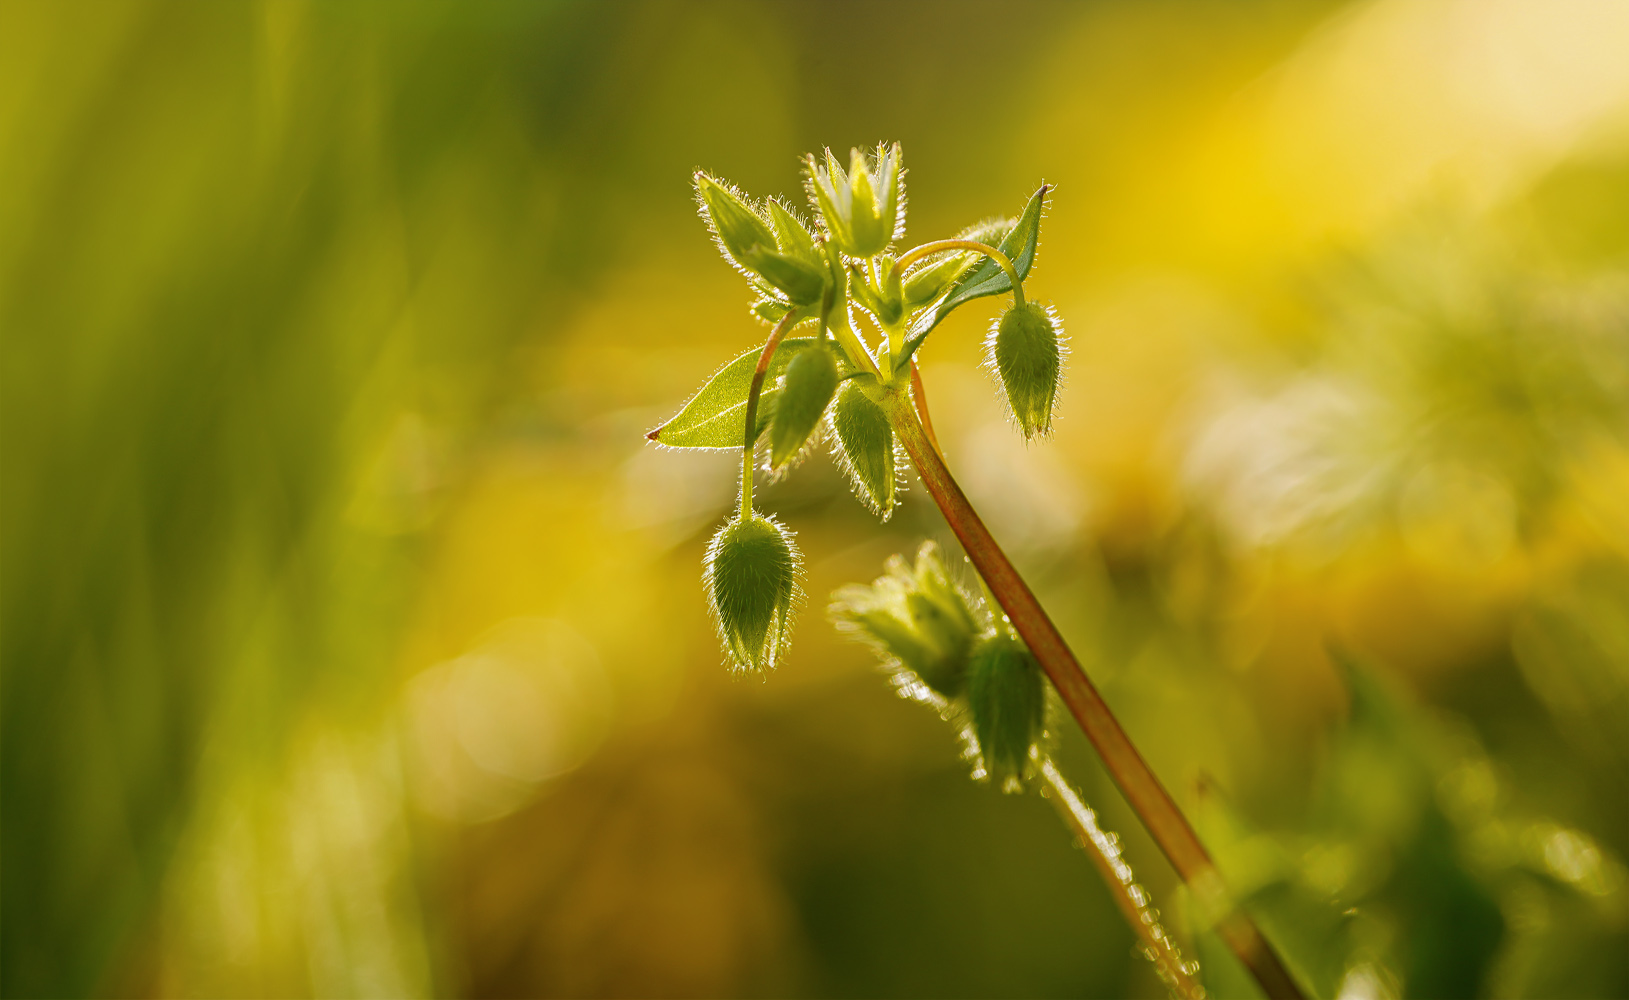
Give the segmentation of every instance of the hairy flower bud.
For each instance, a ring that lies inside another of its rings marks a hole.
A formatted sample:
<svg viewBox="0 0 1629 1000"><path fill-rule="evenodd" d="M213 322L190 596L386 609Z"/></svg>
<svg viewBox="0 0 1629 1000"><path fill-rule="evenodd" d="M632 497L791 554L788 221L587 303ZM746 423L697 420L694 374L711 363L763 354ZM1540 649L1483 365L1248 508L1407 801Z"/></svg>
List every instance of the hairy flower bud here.
<svg viewBox="0 0 1629 1000"><path fill-rule="evenodd" d="M904 277L902 293L905 307L914 310L927 306L946 292L960 275L966 271L978 260L978 255L970 252L941 254L930 262L916 267Z"/></svg>
<svg viewBox="0 0 1629 1000"><path fill-rule="evenodd" d="M822 262L822 258L816 249L812 235L797 214L780 202L777 198L771 197L765 203L778 248L782 253L803 258L813 262Z"/></svg>
<svg viewBox="0 0 1629 1000"><path fill-rule="evenodd" d="M855 632L892 662L944 698L958 697L965 687L971 649L978 627L967 598L949 579L939 558L937 546L930 540L921 546L913 569L897 555L888 560L888 574L868 586L853 585L837 591L830 609L831 618L842 628Z"/></svg>
<svg viewBox="0 0 1629 1000"><path fill-rule="evenodd" d="M902 234L904 205L900 146L897 142L869 158L856 149L851 151L850 170L846 173L828 148L825 153L823 166L811 155L807 161L811 199L823 218L830 237L844 253L859 257L870 257L883 251L893 239Z"/></svg>
<svg viewBox="0 0 1629 1000"><path fill-rule="evenodd" d="M1002 632L979 639L972 650L968 679L968 699L974 730L987 772L1005 786L1022 780L1028 775L1032 750L1042 737L1044 718L1044 688L1040 666L1022 641L1009 633Z"/></svg>
<svg viewBox="0 0 1629 1000"><path fill-rule="evenodd" d="M770 429L770 464L773 469L780 469L797 456L823 417L836 391L839 381L838 367L832 352L824 343L817 342L798 352L788 365Z"/></svg>
<svg viewBox="0 0 1629 1000"><path fill-rule="evenodd" d="M792 540L792 533L773 518L755 514L730 520L712 539L704 561L704 587L727 655L737 672L763 672L773 668L786 649L793 611L800 598L798 583L802 558Z"/></svg>
<svg viewBox="0 0 1629 1000"><path fill-rule="evenodd" d="M757 271L744 259L756 246L771 250L778 246L769 225L734 189L697 170L694 179L697 193L706 217L723 251L737 266L749 271Z"/></svg>
<svg viewBox="0 0 1629 1000"><path fill-rule="evenodd" d="M848 382L840 392L831 418L837 441L836 453L840 463L848 473L857 496L882 518L890 516L895 505L897 472L893 429L883 408L868 396L859 378Z"/></svg>
<svg viewBox="0 0 1629 1000"><path fill-rule="evenodd" d="M784 294L790 303L797 306L812 305L821 301L829 277L826 268L798 257L755 245L741 256L741 263Z"/></svg>
<svg viewBox="0 0 1629 1000"><path fill-rule="evenodd" d="M1012 410L1026 439L1050 431L1052 410L1060 380L1062 350L1059 325L1054 315L1045 307L1029 302L1013 307L1000 317L987 341L988 360L998 374Z"/></svg>

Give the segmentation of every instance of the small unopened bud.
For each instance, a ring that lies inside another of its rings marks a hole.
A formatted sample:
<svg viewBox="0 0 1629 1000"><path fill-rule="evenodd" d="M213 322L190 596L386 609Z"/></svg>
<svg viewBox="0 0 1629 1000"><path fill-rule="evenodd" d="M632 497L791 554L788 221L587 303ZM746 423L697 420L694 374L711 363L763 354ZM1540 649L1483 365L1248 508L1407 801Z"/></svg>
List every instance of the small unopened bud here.
<svg viewBox="0 0 1629 1000"><path fill-rule="evenodd" d="M992 778L1006 786L1024 780L1029 772L1032 750L1042 737L1044 721L1044 687L1040 666L1020 639L1003 631L980 639L973 648L968 675L968 703L985 768Z"/></svg>
<svg viewBox="0 0 1629 1000"><path fill-rule="evenodd" d="M823 343L817 342L798 352L788 364L770 430L770 466L775 469L781 469L800 452L822 419L836 391L839 381L839 371L831 350Z"/></svg>
<svg viewBox="0 0 1629 1000"><path fill-rule="evenodd" d="M1026 439L1050 431L1053 406L1060 381L1062 349L1059 324L1050 310L1036 303L1027 302L1013 307L1000 317L987 341L987 350L991 364L998 374L1012 410Z"/></svg>
<svg viewBox="0 0 1629 1000"><path fill-rule="evenodd" d="M823 166L811 156L807 162L812 199L824 219L829 235L843 252L859 257L870 257L883 251L903 230L903 189L900 145L896 143L886 148L879 148L875 157L869 158L856 149L852 151L850 170L846 173L828 149Z"/></svg>
<svg viewBox="0 0 1629 1000"><path fill-rule="evenodd" d="M755 514L730 520L712 539L704 561L704 586L726 653L737 672L764 672L775 666L787 647L793 611L800 598L798 583L802 560L789 531L773 518Z"/></svg>
<svg viewBox="0 0 1629 1000"><path fill-rule="evenodd" d="M928 305L945 293L959 276L964 272L978 259L975 253L951 253L942 255L932 262L916 268L906 275L903 282L903 298L906 308L917 309Z"/></svg>
<svg viewBox="0 0 1629 1000"><path fill-rule="evenodd" d="M699 171L693 176L697 194L709 223L726 255L738 266L750 271L757 271L746 261L746 257L756 246L771 250L778 246L769 225L734 189Z"/></svg>
<svg viewBox="0 0 1629 1000"><path fill-rule="evenodd" d="M890 515L895 505L897 473L893 430L882 407L867 395L858 378L848 382L840 392L831 418L837 441L837 458L849 475L856 495L884 520Z"/></svg>
<svg viewBox="0 0 1629 1000"><path fill-rule="evenodd" d="M839 589L829 610L835 622L842 628L856 633L885 656L895 668L902 668L946 699L957 697L965 687L971 646L978 627L966 596L950 581L939 558L937 546L929 540L920 547L914 569L897 555L888 560L888 574L868 586L855 585Z"/></svg>
<svg viewBox="0 0 1629 1000"><path fill-rule="evenodd" d="M795 255L785 254L756 244L740 256L740 262L772 286L782 292L793 305L811 305L821 301L829 276L826 267Z"/></svg>
<svg viewBox="0 0 1629 1000"><path fill-rule="evenodd" d="M812 235L798 215L773 197L766 200L765 205L779 250L785 254L802 257L811 261L820 262L821 258L815 247Z"/></svg>

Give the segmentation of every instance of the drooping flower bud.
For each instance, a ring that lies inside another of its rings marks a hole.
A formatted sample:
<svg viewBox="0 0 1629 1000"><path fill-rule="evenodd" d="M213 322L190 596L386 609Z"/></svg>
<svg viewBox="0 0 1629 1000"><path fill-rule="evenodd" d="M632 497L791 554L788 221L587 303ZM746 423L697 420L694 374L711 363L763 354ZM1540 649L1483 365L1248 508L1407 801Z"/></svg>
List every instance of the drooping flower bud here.
<svg viewBox="0 0 1629 1000"><path fill-rule="evenodd" d="M798 455L823 417L836 391L839 381L839 371L831 349L820 341L797 352L788 365L770 429L770 464L772 469L780 469Z"/></svg>
<svg viewBox="0 0 1629 1000"><path fill-rule="evenodd" d="M1060 382L1062 349L1059 323L1050 310L1032 301L1013 307L1000 317L986 342L989 362L998 374L1013 413L1025 437L1048 433L1051 428L1052 409Z"/></svg>
<svg viewBox="0 0 1629 1000"><path fill-rule="evenodd" d="M857 496L884 520L890 516L895 505L897 472L893 430L882 407L868 396L860 378L848 382L840 392L831 418L837 441L836 458L848 473Z"/></svg>
<svg viewBox="0 0 1629 1000"><path fill-rule="evenodd" d="M972 651L967 684L969 705L975 733L987 773L1004 786L1013 786L1025 779L1029 773L1032 750L1042 737L1044 722L1044 686L1040 667L1022 640L1005 631L978 639Z"/></svg>
<svg viewBox="0 0 1629 1000"><path fill-rule="evenodd" d="M801 597L798 584L802 560L789 531L773 518L755 514L730 520L712 539L704 561L704 586L724 648L735 671L763 673L775 666L787 647L792 615Z"/></svg>
<svg viewBox="0 0 1629 1000"><path fill-rule="evenodd" d="M840 627L854 632L886 656L892 665L907 672L944 698L954 698L964 690L972 643L978 627L966 596L951 583L938 556L937 546L929 540L920 547L914 569L897 556L888 559L888 574L868 586L854 585L842 588L835 595L829 613Z"/></svg>
<svg viewBox="0 0 1629 1000"><path fill-rule="evenodd" d="M868 158L857 149L851 151L850 169L846 174L829 149L825 153L823 166L811 155L807 161L811 198L825 222L828 234L843 252L858 257L870 257L883 251L893 239L904 233L904 203L900 146L897 142Z"/></svg>

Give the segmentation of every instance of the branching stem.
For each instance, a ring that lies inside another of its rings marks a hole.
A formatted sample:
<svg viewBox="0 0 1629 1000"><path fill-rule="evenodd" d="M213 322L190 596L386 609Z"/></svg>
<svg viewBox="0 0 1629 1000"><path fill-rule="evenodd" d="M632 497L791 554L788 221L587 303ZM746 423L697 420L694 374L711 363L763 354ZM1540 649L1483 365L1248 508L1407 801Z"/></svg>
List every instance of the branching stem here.
<svg viewBox="0 0 1629 1000"><path fill-rule="evenodd" d="M1198 894L1212 899L1222 891L1220 877L1192 827L1139 753L1028 586L988 530L925 433L911 402L894 392L887 403L890 420L926 488L1014 628L1045 671L1063 701L1097 751L1111 777L1179 875ZM1235 908L1216 928L1223 939L1255 976L1269 998L1300 998L1300 991L1248 916Z"/></svg>
<svg viewBox="0 0 1629 1000"><path fill-rule="evenodd" d="M1012 286L1015 305L1022 306L1025 301L1021 280L1012 261L1000 250L995 247L979 242L970 240L951 239L931 242L914 248L903 255L894 265L894 271L902 275L905 267L926 256L954 250L969 250L982 253L991 258L1007 275Z"/></svg>

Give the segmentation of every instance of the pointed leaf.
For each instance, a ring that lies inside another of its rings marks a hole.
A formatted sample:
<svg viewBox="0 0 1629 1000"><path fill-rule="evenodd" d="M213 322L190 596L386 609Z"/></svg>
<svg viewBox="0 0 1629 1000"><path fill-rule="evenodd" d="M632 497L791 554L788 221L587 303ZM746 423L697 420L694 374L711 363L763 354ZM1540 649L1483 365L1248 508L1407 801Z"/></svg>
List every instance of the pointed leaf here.
<svg viewBox="0 0 1629 1000"><path fill-rule="evenodd" d="M649 439L670 447L693 448L738 449L743 447L746 399L762 348L754 347L720 369L685 405L674 417L647 435ZM770 362L756 415L756 440L768 426L774 414L779 391L776 383L791 358L800 349L817 341L810 338L796 338L783 341Z"/></svg>

